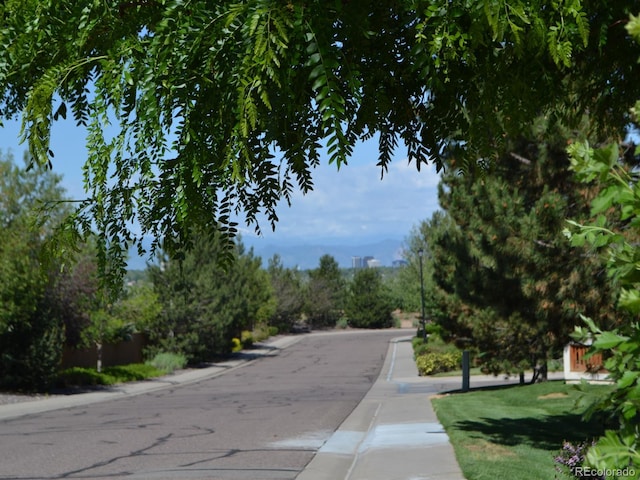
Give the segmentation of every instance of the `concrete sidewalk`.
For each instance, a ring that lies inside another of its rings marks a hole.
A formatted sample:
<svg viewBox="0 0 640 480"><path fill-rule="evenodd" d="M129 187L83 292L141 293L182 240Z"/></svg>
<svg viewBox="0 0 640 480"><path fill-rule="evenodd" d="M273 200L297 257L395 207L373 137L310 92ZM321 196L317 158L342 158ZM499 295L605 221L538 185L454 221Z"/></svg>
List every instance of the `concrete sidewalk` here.
<svg viewBox="0 0 640 480"><path fill-rule="evenodd" d="M392 340L381 374L369 392L351 414L321 448L296 480L460 480L464 479L448 437L442 426L438 421L431 404L430 397L439 393L462 389L462 377L419 377L413 356L411 341L414 331L410 335ZM519 377L482 375L470 377L470 388L519 383ZM549 373L549 379L562 379L562 373Z"/></svg>
<svg viewBox="0 0 640 480"><path fill-rule="evenodd" d="M440 391L460 388L460 379L428 379L418 376L411 344L411 336L396 338L391 344L382 372L370 391L347 419L322 447L296 480L424 480L428 479L459 480L464 478L455 458L454 452L447 435L439 424L428 397Z"/></svg>

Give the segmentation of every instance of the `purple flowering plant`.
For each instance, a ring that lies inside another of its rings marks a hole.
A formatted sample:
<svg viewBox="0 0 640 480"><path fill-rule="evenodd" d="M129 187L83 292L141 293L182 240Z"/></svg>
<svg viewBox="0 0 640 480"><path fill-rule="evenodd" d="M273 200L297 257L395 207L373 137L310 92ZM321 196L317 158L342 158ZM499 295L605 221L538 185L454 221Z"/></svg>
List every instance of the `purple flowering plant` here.
<svg viewBox="0 0 640 480"><path fill-rule="evenodd" d="M566 441L563 442L561 453L553 458L556 464L556 471L564 475L562 477L576 478L588 480L604 480L604 477L583 472L581 467L583 466L587 450L596 443L595 440L590 442L587 441L576 444ZM594 470L589 471L593 472Z"/></svg>

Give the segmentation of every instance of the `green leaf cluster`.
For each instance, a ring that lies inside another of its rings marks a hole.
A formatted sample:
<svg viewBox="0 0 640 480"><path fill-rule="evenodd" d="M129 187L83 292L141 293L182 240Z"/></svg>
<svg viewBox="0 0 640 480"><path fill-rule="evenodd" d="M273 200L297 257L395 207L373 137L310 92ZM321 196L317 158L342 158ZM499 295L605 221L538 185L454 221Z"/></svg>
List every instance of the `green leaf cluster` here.
<svg viewBox="0 0 640 480"><path fill-rule="evenodd" d="M636 170L627 166L629 158L637 160L638 152L632 147L614 143L594 149L588 144L577 145L571 149L573 170L585 182L597 182L602 185L600 192L591 202L592 213L599 216L596 224L572 222L567 234L576 245L588 244L603 257L609 277L621 289L618 301L620 308L632 314L633 320L611 330L600 329L589 317L583 317L587 328L578 328L575 335L577 339L592 343L592 353L600 352L606 359L605 366L616 386L615 390L606 398L592 406L591 412L602 410L611 412L617 421L616 430L608 430L587 455L587 461L592 467L619 469L630 467L635 473L632 478L637 478L640 473L640 381L640 324L636 321L640 308L640 250L638 246L638 235L640 224L640 187ZM640 17L631 16L626 28L636 41L640 41ZM623 221L626 228L621 231L611 228L611 218Z"/></svg>
<svg viewBox="0 0 640 480"><path fill-rule="evenodd" d="M566 232L574 245L590 245L595 251L600 252L606 265L610 279L620 286L619 307L635 316L640 312L640 299L638 271L640 252L637 246L638 219L640 214L639 187L633 171L626 168L620 161L622 151L616 144L593 150L586 146L573 150L574 161L573 167L585 182L600 181L605 186L591 204L593 213L612 211L631 228L621 232L612 231L602 215L596 224L582 224L571 222L572 228ZM602 410L612 412L618 420L618 431L608 431L587 454L587 462L597 468L609 468L640 467L639 443L640 377L640 325L635 321L627 323L614 330L602 330L589 317L584 317L587 327L576 328L575 339L592 342L592 353L599 352L606 356L605 367L616 384L616 390L609 396L592 406L591 412Z"/></svg>
<svg viewBox="0 0 640 480"><path fill-rule="evenodd" d="M384 173L400 144L416 167L432 162L443 168L443 153L452 148L458 153L459 165L471 169L490 160L497 144L546 111L552 121L578 119L587 106L606 128L621 128L626 122L611 115L628 95L637 92L637 65L624 58L618 48L627 33L621 26L630 6L622 2L482 0L379 2L296 0L284 2L244 1L164 0L137 2L8 0L0 4L0 121L20 115L33 164L55 167L57 160L49 145L54 122L70 117L85 129L88 155L84 167L86 196L64 230L72 238L78 226L84 235L98 230L100 274L118 286L129 246L141 247L144 234L157 237L154 248L174 252L195 242L192 232L218 233L228 240L235 235L241 217L259 231L264 220L274 229L281 200L289 203L296 188L306 192L313 188L312 173L324 148L338 169L346 164L357 141L379 138L378 164ZM227 240L219 254L224 264L233 258L233 242Z"/></svg>

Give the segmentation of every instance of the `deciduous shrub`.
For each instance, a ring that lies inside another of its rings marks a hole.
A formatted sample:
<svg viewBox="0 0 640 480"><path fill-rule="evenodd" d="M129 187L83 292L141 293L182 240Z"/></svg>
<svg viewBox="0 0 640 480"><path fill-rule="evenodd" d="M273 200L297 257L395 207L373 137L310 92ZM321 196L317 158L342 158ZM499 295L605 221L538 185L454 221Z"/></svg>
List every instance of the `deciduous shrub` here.
<svg viewBox="0 0 640 480"><path fill-rule="evenodd" d="M231 343L231 351L235 353L241 351L243 348L241 340L237 338L232 338Z"/></svg>
<svg viewBox="0 0 640 480"><path fill-rule="evenodd" d="M425 341L420 337L415 337L412 341L414 355L414 359L416 359L420 356L429 353L442 353L440 354L448 353L461 355L460 350L454 345L450 343L446 343L438 334L433 334L428 337L427 341Z"/></svg>
<svg viewBox="0 0 640 480"><path fill-rule="evenodd" d="M461 361L461 356L460 352L436 353L432 352L418 356L416 360L416 365L420 376L432 375L438 373L459 369Z"/></svg>
<svg viewBox="0 0 640 480"><path fill-rule="evenodd" d="M425 343L424 339L420 336L415 336L417 337L413 337L412 341L412 345L414 352L416 351L417 347L424 344Z"/></svg>
<svg viewBox="0 0 640 480"><path fill-rule="evenodd" d="M442 334L443 330L441 326L435 323L427 323L425 327L426 332L428 336L437 335L438 337L442 337Z"/></svg>
<svg viewBox="0 0 640 480"><path fill-rule="evenodd" d="M253 345L255 341L253 332L246 330L245 330L241 332L241 336L240 340L241 344L241 348L251 348Z"/></svg>
<svg viewBox="0 0 640 480"><path fill-rule="evenodd" d="M431 346L427 343L423 343L416 345L414 349L414 359L417 359L419 356L424 355L428 353L434 353L434 351L429 347Z"/></svg>

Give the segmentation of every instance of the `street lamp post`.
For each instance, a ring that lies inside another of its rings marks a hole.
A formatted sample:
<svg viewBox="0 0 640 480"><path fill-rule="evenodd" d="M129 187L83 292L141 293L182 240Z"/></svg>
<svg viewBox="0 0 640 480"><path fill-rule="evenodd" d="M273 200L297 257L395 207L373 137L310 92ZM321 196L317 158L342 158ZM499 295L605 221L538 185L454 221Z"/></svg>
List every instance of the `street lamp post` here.
<svg viewBox="0 0 640 480"><path fill-rule="evenodd" d="M424 294L423 265L423 257L424 251L421 247L418 251L420 272L421 299L421 320L420 320L422 327L422 337L424 341L427 337L426 332L425 303Z"/></svg>

